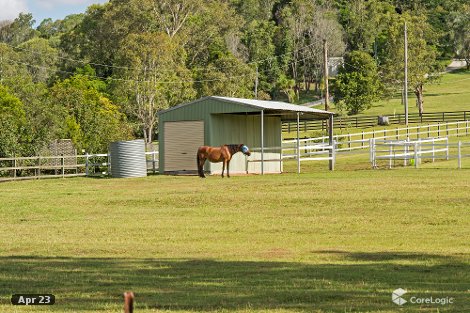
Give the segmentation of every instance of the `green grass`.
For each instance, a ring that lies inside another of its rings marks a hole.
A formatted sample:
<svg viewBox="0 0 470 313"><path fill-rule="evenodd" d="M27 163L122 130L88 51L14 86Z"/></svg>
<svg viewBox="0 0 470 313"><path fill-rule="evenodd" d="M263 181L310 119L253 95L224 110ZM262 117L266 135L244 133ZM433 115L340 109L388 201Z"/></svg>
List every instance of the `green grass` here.
<svg viewBox="0 0 470 313"><path fill-rule="evenodd" d="M136 294L136 312L447 312L470 312L470 261L469 170L407 169L380 171L366 170L367 159L359 156L351 156L338 164L339 172L327 172L324 163L306 163L301 166L310 174L294 174L236 177L230 179L156 176L139 179L63 179L6 183L0 185L2 195L0 229L0 312L122 312L122 291L133 290ZM391 302L391 292L398 287L409 289L409 295L455 297L455 304L449 306L409 305L400 308ZM57 295L57 305L45 308L18 308L7 304L12 293L50 293ZM288 171L295 169L295 161L285 165Z"/></svg>
<svg viewBox="0 0 470 313"><path fill-rule="evenodd" d="M438 82L425 85L424 100L424 106L425 112L461 111L470 109L470 71L462 70L444 74ZM361 113L361 115L390 115L396 113L404 114L404 109L401 100L401 94L390 100L386 100L375 103L371 108ZM419 113L416 104L416 99L412 91L409 95L409 113Z"/></svg>

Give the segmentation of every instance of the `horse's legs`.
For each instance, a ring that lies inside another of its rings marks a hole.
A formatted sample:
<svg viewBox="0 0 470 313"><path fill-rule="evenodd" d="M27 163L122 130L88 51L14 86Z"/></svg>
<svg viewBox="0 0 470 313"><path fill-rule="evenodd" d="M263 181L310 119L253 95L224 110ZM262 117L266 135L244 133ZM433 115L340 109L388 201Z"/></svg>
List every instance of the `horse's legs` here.
<svg viewBox="0 0 470 313"><path fill-rule="evenodd" d="M228 160L227 163L227 177L230 178L229 169L230 160Z"/></svg>
<svg viewBox="0 0 470 313"><path fill-rule="evenodd" d="M204 171L204 169L203 169L206 159L207 158L202 157L202 159L200 155L198 152L197 159L198 173L201 178L205 178Z"/></svg>
<svg viewBox="0 0 470 313"><path fill-rule="evenodd" d="M222 175L221 175L223 179L224 177L225 165L226 161L224 159L223 164Z"/></svg>

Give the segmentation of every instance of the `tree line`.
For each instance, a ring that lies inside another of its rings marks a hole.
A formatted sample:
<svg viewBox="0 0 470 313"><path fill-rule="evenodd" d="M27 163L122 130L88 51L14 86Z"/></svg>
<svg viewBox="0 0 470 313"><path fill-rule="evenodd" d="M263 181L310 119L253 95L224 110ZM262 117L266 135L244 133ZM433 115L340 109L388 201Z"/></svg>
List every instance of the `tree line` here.
<svg viewBox="0 0 470 313"><path fill-rule="evenodd" d="M20 14L14 21L0 21L0 157L37 155L55 138L70 138L78 149L93 152L105 152L110 141L142 137L148 142L153 142L158 123L157 112L175 105L210 95L265 99L280 99L297 103L304 93L320 97L324 83L323 66L323 42L327 40L330 56L344 57L344 63L337 78L331 81L336 109L344 113L355 114L367 109L373 101L402 92L404 49L404 23L408 29L410 90L415 93L420 112L424 111L423 86L439 76L444 61L456 57L465 59L470 67L470 7L466 0L351 0L112 0L102 5L92 5L82 14L70 15L61 20L44 19L37 24L31 14Z"/></svg>

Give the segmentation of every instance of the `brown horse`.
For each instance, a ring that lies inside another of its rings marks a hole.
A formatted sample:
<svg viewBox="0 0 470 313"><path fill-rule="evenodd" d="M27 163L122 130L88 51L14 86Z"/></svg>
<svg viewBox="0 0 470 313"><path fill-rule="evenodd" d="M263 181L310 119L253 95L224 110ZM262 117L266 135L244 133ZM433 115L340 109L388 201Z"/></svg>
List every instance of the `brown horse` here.
<svg viewBox="0 0 470 313"><path fill-rule="evenodd" d="M197 155L197 159L198 173L201 178L205 178L203 167L207 158L211 162L217 163L223 162L222 179L224 176L224 171L227 166L227 177L230 177L229 172L229 164L232 157L235 153L240 152L248 156L252 155L251 154L247 146L243 144L230 144L226 145L219 147L202 146L198 148Z"/></svg>

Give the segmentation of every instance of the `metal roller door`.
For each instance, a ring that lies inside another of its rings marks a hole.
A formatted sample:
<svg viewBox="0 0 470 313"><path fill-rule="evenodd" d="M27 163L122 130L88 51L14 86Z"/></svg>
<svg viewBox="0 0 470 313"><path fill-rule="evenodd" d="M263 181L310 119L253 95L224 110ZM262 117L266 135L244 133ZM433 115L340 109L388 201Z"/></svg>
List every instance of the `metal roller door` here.
<svg viewBox="0 0 470 313"><path fill-rule="evenodd" d="M178 122L164 122L164 172L183 171L197 171L196 158L197 150L199 147L204 145L204 121L182 121Z"/></svg>

